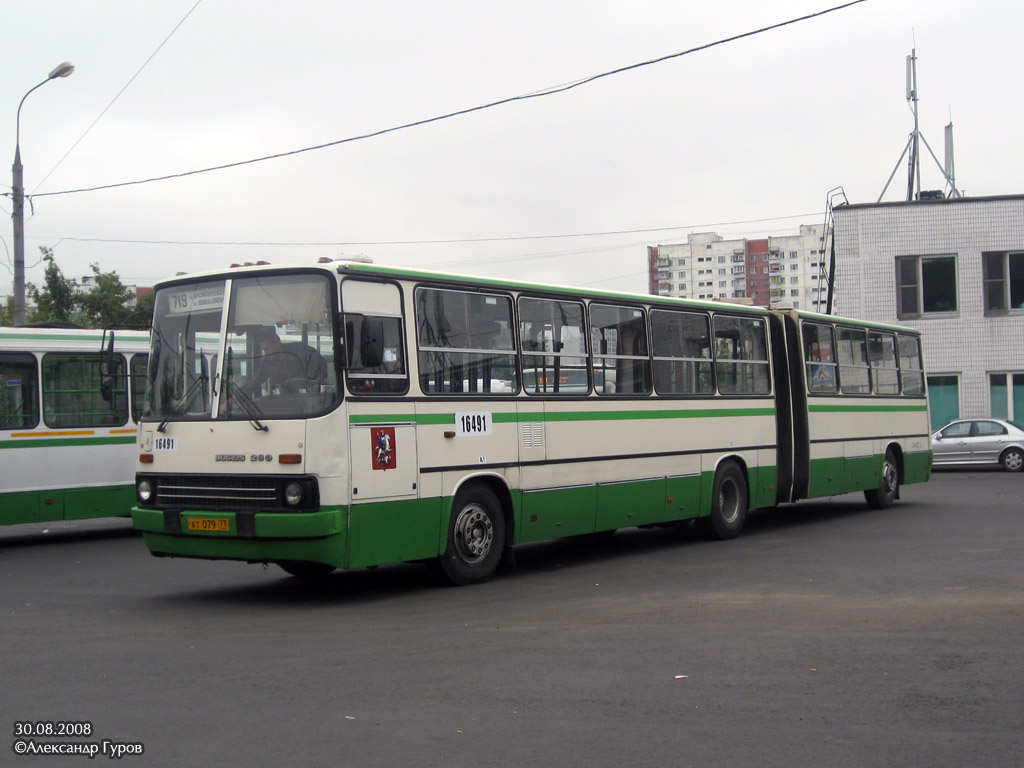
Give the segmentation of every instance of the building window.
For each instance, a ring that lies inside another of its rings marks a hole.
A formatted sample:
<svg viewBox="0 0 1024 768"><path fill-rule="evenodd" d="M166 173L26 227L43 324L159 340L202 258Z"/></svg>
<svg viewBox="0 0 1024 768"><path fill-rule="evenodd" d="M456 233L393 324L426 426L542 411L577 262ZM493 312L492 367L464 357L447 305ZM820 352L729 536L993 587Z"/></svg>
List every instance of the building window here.
<svg viewBox="0 0 1024 768"><path fill-rule="evenodd" d="M1024 309L1024 252L983 252L983 276L985 303L985 314L1001 314L1009 311Z"/></svg>
<svg viewBox="0 0 1024 768"><path fill-rule="evenodd" d="M934 313L952 313L958 310L956 277L956 257L952 255L938 256L909 256L896 258L897 312L899 318L912 318Z"/></svg>
<svg viewBox="0 0 1024 768"><path fill-rule="evenodd" d="M989 377L990 385L990 414L992 418L999 418L1013 420L1019 422L1024 421L1024 373L991 373Z"/></svg>

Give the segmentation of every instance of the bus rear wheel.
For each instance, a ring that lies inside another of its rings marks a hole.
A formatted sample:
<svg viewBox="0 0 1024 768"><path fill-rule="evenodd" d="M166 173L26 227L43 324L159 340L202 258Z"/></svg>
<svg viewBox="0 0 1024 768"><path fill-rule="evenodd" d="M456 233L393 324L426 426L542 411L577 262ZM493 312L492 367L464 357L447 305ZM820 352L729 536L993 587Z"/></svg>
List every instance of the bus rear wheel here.
<svg viewBox="0 0 1024 768"><path fill-rule="evenodd" d="M870 508L877 509L890 508L897 497L899 488L899 474L895 456L892 450L888 449L884 457L879 488L865 491L865 498Z"/></svg>
<svg viewBox="0 0 1024 768"><path fill-rule="evenodd" d="M446 550L437 562L443 576L454 585L464 585L484 581L493 575L501 559L505 541L505 523L501 504L493 491L482 485L472 485L461 490L456 494L449 523Z"/></svg>
<svg viewBox="0 0 1024 768"><path fill-rule="evenodd" d="M695 525L700 532L712 538L724 540L733 538L739 534L745 523L749 499L745 475L741 468L735 462L729 461L721 465L717 470L714 483L710 516L696 520Z"/></svg>

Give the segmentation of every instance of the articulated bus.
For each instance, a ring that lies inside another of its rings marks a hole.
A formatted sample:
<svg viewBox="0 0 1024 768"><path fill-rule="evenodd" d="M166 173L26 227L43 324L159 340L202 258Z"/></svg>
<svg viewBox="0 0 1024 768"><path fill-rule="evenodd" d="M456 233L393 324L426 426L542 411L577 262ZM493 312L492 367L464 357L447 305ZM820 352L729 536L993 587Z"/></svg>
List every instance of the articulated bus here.
<svg viewBox="0 0 1024 768"><path fill-rule="evenodd" d="M520 543L641 526L694 526L716 539L737 536L750 509L861 491L873 507L888 507L899 495L901 485L926 481L932 465L920 336L915 330L802 312L486 279L351 262L307 266L242 268L172 279L157 285L147 403L140 427L133 520L154 555L275 563L296 576L317 577L335 570L425 560L456 585L490 578L507 548Z"/></svg>
<svg viewBox="0 0 1024 768"><path fill-rule="evenodd" d="M22 327L0 329L0 496L0 525L130 515L135 499L134 460L137 455L137 423L143 404L145 374L150 346L148 333L119 332L111 363L117 384L106 399L102 391L102 331Z"/></svg>

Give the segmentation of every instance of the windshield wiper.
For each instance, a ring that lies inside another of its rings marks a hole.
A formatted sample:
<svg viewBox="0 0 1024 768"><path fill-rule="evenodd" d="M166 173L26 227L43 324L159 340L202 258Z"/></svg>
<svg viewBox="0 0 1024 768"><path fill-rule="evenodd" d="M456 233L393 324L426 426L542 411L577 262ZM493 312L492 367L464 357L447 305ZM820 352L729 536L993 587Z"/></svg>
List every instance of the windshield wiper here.
<svg viewBox="0 0 1024 768"><path fill-rule="evenodd" d="M237 400L240 408L247 417L254 429L258 431L269 431L268 427L261 422L258 417L262 412L255 403L243 389L234 382L233 377L232 359L233 355L230 346L227 350L225 384L221 395L228 394L226 415L231 416L232 404Z"/></svg>
<svg viewBox="0 0 1024 768"><path fill-rule="evenodd" d="M186 414L196 400L199 394L204 391L207 380L207 375L202 375L191 382L182 399L182 404L176 415ZM157 428L157 432L164 432L167 424L169 423L171 417L167 416L160 424Z"/></svg>

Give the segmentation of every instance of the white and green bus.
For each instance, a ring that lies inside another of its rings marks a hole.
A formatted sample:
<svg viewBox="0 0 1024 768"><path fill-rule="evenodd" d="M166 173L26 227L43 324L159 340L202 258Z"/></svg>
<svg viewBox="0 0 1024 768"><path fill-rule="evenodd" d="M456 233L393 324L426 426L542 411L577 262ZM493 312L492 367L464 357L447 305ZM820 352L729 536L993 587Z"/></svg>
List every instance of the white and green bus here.
<svg viewBox="0 0 1024 768"><path fill-rule="evenodd" d="M134 463L138 419L143 403L146 365L150 346L148 333L119 332L110 365L117 384L106 399L102 391L102 331L23 327L0 329L0 478L0 525L129 515L135 500Z"/></svg>
<svg viewBox="0 0 1024 768"><path fill-rule="evenodd" d="M749 509L861 491L873 507L890 506L902 485L928 480L931 464L928 415L919 335L915 330L798 312L478 278L351 262L308 266L242 268L169 280L157 285L146 411L139 431L134 522L154 555L276 563L300 577L402 561L431 561L455 584L491 577L506 550L515 544L641 526L672 526L688 521L717 539L738 535ZM261 343L271 330L278 338L272 351Z"/></svg>

